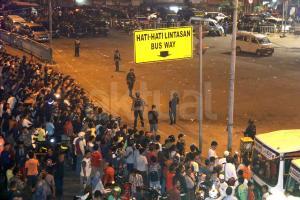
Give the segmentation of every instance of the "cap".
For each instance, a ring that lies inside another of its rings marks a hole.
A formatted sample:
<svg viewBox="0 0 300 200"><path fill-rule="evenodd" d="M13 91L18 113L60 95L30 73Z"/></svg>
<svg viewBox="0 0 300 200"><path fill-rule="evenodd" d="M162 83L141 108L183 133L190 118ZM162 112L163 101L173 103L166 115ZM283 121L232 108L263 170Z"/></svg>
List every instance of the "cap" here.
<svg viewBox="0 0 300 200"><path fill-rule="evenodd" d="M224 157L226 157L230 155L230 152L226 150L225 152L224 150Z"/></svg>
<svg viewBox="0 0 300 200"><path fill-rule="evenodd" d="M224 180L225 178L226 177L222 174L220 174L219 177L219 179Z"/></svg>

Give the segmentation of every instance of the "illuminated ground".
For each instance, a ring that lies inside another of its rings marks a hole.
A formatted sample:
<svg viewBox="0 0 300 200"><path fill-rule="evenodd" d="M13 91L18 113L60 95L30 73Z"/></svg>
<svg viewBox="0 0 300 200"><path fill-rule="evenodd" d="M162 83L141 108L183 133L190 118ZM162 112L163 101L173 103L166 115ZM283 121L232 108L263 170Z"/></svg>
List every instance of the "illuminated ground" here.
<svg viewBox="0 0 300 200"><path fill-rule="evenodd" d="M89 38L81 39L81 58L74 58L73 39L60 39L54 40L54 56L61 71L72 76L86 89L96 102L102 104L107 109L121 116L132 125L133 117L130 108L131 101L128 96L125 78L127 71L131 68L135 68L137 79L136 89L141 91L149 107L153 103L159 106L161 117L159 128L163 135L176 134L181 131L187 134L187 141L197 143L197 122L193 120L197 117L197 98L199 70L198 71L197 56L193 59L168 62L136 65L133 62L133 47L132 36L117 32L112 32L108 38ZM257 58L253 55L245 54L238 56L236 74L235 134L234 149L238 149L239 139L242 131L246 125L248 118L253 118L257 120L257 128L258 132L270 131L280 129L286 129L299 128L300 110L298 103L300 99L300 43L296 44L300 39L291 35L287 38L272 37L271 40L277 45L273 57L267 57ZM228 72L230 61L229 51L230 47L230 37L205 38L205 42L210 48L205 55L204 59L205 101L207 114L204 124L204 152L212 139L217 139L221 144L223 150L226 144L226 124L227 102ZM172 91L178 91L181 97L180 118L178 125L171 127L168 123L168 100ZM119 48L121 53L121 73L114 72L113 53L115 48Z"/></svg>

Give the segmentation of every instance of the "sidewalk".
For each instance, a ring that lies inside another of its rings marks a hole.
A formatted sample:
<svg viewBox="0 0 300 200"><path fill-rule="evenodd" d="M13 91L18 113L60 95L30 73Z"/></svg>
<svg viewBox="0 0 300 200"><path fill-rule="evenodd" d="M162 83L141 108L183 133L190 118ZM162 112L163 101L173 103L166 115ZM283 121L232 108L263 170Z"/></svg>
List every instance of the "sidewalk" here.
<svg viewBox="0 0 300 200"><path fill-rule="evenodd" d="M280 38L281 34L273 34L268 36L271 41L275 46L276 47L281 48L296 49L300 49L300 35L288 34L286 34L286 37L281 37Z"/></svg>

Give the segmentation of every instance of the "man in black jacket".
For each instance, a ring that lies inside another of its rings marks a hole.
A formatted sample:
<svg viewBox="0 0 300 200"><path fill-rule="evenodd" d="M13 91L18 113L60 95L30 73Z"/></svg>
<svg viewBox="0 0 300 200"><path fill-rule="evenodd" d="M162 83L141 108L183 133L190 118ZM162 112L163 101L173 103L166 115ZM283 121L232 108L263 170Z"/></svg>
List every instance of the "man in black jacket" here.
<svg viewBox="0 0 300 200"><path fill-rule="evenodd" d="M134 70L135 69L131 68L127 75L126 79L128 87L129 93L130 98L132 96L132 92L136 78L134 71Z"/></svg>
<svg viewBox="0 0 300 200"><path fill-rule="evenodd" d="M151 132L155 134L157 133L158 127L158 117L159 115L156 109L156 106L154 105L152 105L152 111L151 109L148 113L148 118L150 126L150 132Z"/></svg>

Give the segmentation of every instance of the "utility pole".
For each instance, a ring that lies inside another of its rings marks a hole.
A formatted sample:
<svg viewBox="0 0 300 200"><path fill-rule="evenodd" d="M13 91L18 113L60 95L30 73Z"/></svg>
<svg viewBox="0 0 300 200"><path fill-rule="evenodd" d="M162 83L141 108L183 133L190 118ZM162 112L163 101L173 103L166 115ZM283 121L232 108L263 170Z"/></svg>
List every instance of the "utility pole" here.
<svg viewBox="0 0 300 200"><path fill-rule="evenodd" d="M48 13L49 11L48 15L49 13L49 46L52 52L52 31L53 33L52 26L52 0L47 0L49 1L48 3L49 9ZM51 59L51 64L52 62L52 57Z"/></svg>
<svg viewBox="0 0 300 200"><path fill-rule="evenodd" d="M202 153L203 129L202 131L203 127L203 45L202 28L202 24L200 21L199 26L199 149Z"/></svg>
<svg viewBox="0 0 300 200"><path fill-rule="evenodd" d="M229 82L229 86L228 105L228 122L227 126L228 130L228 143L227 148L230 152L232 149L232 145L233 129L233 125L234 105L234 100L235 76L236 56L236 44L237 24L237 14L238 4L238 0L234 0L234 6L232 35L231 46L231 62L230 67Z"/></svg>
<svg viewBox="0 0 300 200"><path fill-rule="evenodd" d="M281 29L283 30L280 30L284 32L283 33L282 37L285 37L285 27L284 23L285 19L285 0L283 0L282 3L282 28Z"/></svg>

